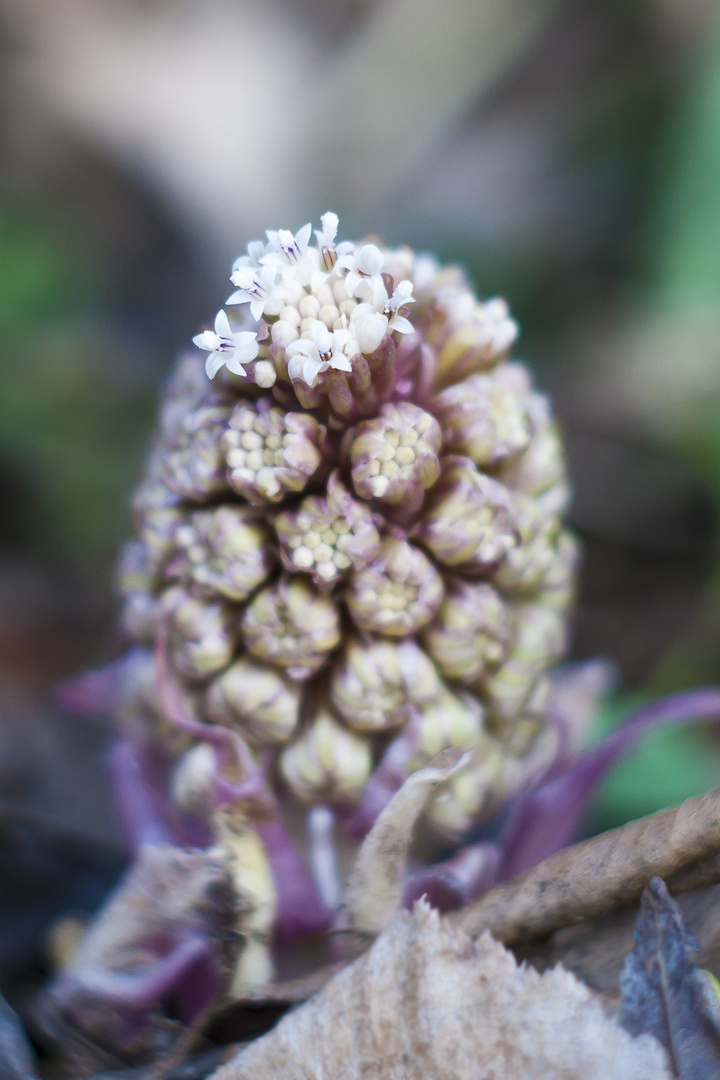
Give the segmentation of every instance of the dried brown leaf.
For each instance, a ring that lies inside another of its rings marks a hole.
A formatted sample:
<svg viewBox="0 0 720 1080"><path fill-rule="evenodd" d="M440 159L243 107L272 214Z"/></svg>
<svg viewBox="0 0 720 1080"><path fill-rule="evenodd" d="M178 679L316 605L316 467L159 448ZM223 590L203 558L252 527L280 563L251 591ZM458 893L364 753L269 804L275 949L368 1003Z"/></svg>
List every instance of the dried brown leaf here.
<svg viewBox="0 0 720 1080"><path fill-rule="evenodd" d="M474 938L487 929L500 941L511 943L546 934L584 918L596 916L637 898L654 875L666 878L720 849L720 787L707 794L561 850L525 873L495 887L473 904L448 918Z"/></svg>
<svg viewBox="0 0 720 1080"><path fill-rule="evenodd" d="M634 1039L605 1014L599 999L561 967L543 975L516 964L512 955L487 934L474 943L421 901L411 914L401 913L368 953L341 972L318 996L281 1021L277 1028L242 1051L237 1058L214 1074L213 1080L389 1080L480 1080L501 1077L505 1080L644 1080L671 1080L665 1052L650 1035Z"/></svg>

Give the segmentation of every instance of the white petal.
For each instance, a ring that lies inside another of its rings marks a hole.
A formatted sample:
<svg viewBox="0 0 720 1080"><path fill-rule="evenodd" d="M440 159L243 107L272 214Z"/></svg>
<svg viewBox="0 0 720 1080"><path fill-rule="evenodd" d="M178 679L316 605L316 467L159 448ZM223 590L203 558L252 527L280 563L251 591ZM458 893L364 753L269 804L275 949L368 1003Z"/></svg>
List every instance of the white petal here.
<svg viewBox="0 0 720 1080"><path fill-rule="evenodd" d="M226 304L241 304L249 302L251 298L244 289L240 289L230 295L230 297L226 300Z"/></svg>
<svg viewBox="0 0 720 1080"><path fill-rule="evenodd" d="M232 331L227 314L224 309L220 309L216 315L214 327L216 333L219 337L227 339L232 339Z"/></svg>
<svg viewBox="0 0 720 1080"><path fill-rule="evenodd" d="M347 372L352 372L352 365L349 358L343 352L338 352L333 355L329 363L331 368Z"/></svg>
<svg viewBox="0 0 720 1080"><path fill-rule="evenodd" d="M391 320L389 324L389 329L396 331L402 334L415 333L415 328L407 318L396 314Z"/></svg>
<svg viewBox="0 0 720 1080"><path fill-rule="evenodd" d="M213 379L217 372L221 369L225 362L225 356L227 355L217 351L209 354L206 360L205 370L208 378Z"/></svg>
<svg viewBox="0 0 720 1080"><path fill-rule="evenodd" d="M252 317L256 320L258 320L262 317L264 308L265 301L261 298L259 299L253 299L250 304L250 309Z"/></svg>
<svg viewBox="0 0 720 1080"><path fill-rule="evenodd" d="M249 362L257 357L259 350L259 346L256 333L244 331L233 334L235 345L235 356L238 361L244 363Z"/></svg>
<svg viewBox="0 0 720 1080"><path fill-rule="evenodd" d="M308 245L312 231L312 224L309 222L299 230L295 237L295 243L302 253Z"/></svg>
<svg viewBox="0 0 720 1080"><path fill-rule="evenodd" d="M236 354L226 354L225 365L230 372L237 375L244 376L246 373Z"/></svg>
<svg viewBox="0 0 720 1080"><path fill-rule="evenodd" d="M193 337L193 343L199 348L204 351L214 351L220 344L220 340L217 334L209 330L205 330L200 334Z"/></svg>

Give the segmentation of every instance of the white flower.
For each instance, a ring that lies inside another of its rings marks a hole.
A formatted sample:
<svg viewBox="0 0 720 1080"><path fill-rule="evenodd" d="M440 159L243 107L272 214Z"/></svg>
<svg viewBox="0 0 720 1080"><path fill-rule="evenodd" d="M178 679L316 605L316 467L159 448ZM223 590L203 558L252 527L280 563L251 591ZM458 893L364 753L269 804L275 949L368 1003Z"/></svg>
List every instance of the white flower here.
<svg viewBox="0 0 720 1080"><path fill-rule="evenodd" d="M302 286L309 285L313 276L320 268L320 252L308 247L312 229L311 223L307 223L294 235L287 229L266 231L269 243L267 252L260 260L263 265L278 267L284 280L293 279Z"/></svg>
<svg viewBox="0 0 720 1080"><path fill-rule="evenodd" d="M379 346L387 332L389 320L385 314L375 311L371 303L360 303L353 310L350 317L351 328L362 353L369 354L375 351Z"/></svg>
<svg viewBox="0 0 720 1080"><path fill-rule="evenodd" d="M414 333L415 329L408 319L398 314L398 310L403 306L415 302L414 298L411 294L413 290L413 283L407 279L399 282L384 308L385 313L389 318L389 329L402 333Z"/></svg>
<svg viewBox="0 0 720 1080"><path fill-rule="evenodd" d="M286 351L289 358L288 373L292 379L300 378L311 388L315 385L318 375L329 368L349 372L353 370L349 359L358 353L360 349L353 333L348 329L338 329L331 332L321 320L314 320L310 329L310 337L304 337L290 343Z"/></svg>
<svg viewBox="0 0 720 1080"><path fill-rule="evenodd" d="M350 296L362 296L362 299L377 305L383 293L387 296L381 272L384 259L383 253L376 245L366 244L358 251L353 254L348 254L338 259L338 267L348 268L348 272L345 278L345 287Z"/></svg>
<svg viewBox="0 0 720 1080"><path fill-rule="evenodd" d="M266 254L268 247L262 240L252 241L247 245L247 254L239 257L235 261L231 270L234 272L241 267L248 267L259 268L262 257Z"/></svg>
<svg viewBox="0 0 720 1080"><path fill-rule="evenodd" d="M230 279L239 288L226 300L227 304L239 304L250 303L250 310L253 318L258 321L263 314L277 315L286 304L286 292L278 281L278 267L270 264L257 267L236 264Z"/></svg>
<svg viewBox="0 0 720 1080"><path fill-rule="evenodd" d="M216 316L213 331L207 330L193 338L194 344L200 349L209 353L206 362L206 373L211 380L224 364L231 373L244 376L246 371L242 365L250 362L257 357L259 349L256 333L245 331L233 332L225 310L221 309Z"/></svg>

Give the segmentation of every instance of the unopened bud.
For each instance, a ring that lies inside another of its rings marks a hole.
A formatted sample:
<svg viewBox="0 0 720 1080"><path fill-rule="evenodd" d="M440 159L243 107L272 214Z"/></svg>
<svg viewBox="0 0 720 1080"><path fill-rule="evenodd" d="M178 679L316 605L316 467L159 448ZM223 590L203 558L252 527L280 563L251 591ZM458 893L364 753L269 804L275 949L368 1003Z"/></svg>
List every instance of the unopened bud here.
<svg viewBox="0 0 720 1080"><path fill-rule="evenodd" d="M139 541L128 541L122 548L117 574L118 591L122 599L122 607L121 620L124 633L133 641L139 643L152 643L158 624L160 612L160 602L156 592L158 583L156 576L149 568L146 545Z"/></svg>
<svg viewBox="0 0 720 1080"><path fill-rule="evenodd" d="M497 668L505 656L511 636L511 623L508 608L496 591L487 582L473 583L457 581L446 595L433 622L423 631L422 640L445 677L472 687L487 671Z"/></svg>
<svg viewBox="0 0 720 1080"><path fill-rule="evenodd" d="M446 688L442 688L440 692L421 712L415 766L424 765L443 750L453 747L469 750L478 744L482 736L483 714L482 706L474 699L467 696L460 697L452 693Z"/></svg>
<svg viewBox="0 0 720 1080"><path fill-rule="evenodd" d="M191 594L182 587L178 586L167 591L163 598L163 610L169 619L169 641L173 660L178 670L191 679L205 679L226 666L232 657L236 642L237 616L234 610L224 602L212 602Z"/></svg>
<svg viewBox="0 0 720 1080"><path fill-rule="evenodd" d="M209 594L219 594L233 601L242 601L261 583L267 578L274 565L270 530L257 520L257 513L247 507L225 505L212 510L198 511L188 516L176 531L175 537L178 553L168 569L168 576L178 578L187 584L194 584Z"/></svg>
<svg viewBox="0 0 720 1080"><path fill-rule="evenodd" d="M298 724L300 704L300 690L299 685L282 676L279 671L242 656L214 681L209 688L207 700L208 715L216 722L230 726L239 724L250 740L262 743L284 743L292 736Z"/></svg>
<svg viewBox="0 0 720 1080"><path fill-rule="evenodd" d="M506 756L501 745L484 734L469 764L449 780L430 800L425 812L425 820L434 832L448 840L454 841L469 830L475 822L490 815L504 796L503 778Z"/></svg>
<svg viewBox="0 0 720 1080"><path fill-rule="evenodd" d="M563 614L539 603L513 605L514 639L506 659L498 670L482 681L482 692L492 714L502 721L511 721L519 714L530 698L541 674L558 660L562 654L565 642L565 628Z"/></svg>
<svg viewBox="0 0 720 1080"><path fill-rule="evenodd" d="M184 498L198 502L203 502L227 490L224 459L221 448L221 440L230 416L231 410L229 406L217 404L204 406L186 415L177 433L176 442L168 450L163 460L163 476L169 487Z"/></svg>
<svg viewBox="0 0 720 1080"><path fill-rule="evenodd" d="M442 599L443 585L441 576L421 550L404 540L389 536L382 539L380 554L376 561L351 576L345 598L353 620L359 629L397 637L407 636L414 633L432 619Z"/></svg>
<svg viewBox="0 0 720 1080"><path fill-rule="evenodd" d="M246 608L242 618L242 633L248 650L258 659L284 668L292 679L305 680L321 667L327 656L340 642L340 620L339 613L333 601L318 590L306 577L285 578L261 591Z"/></svg>
<svg viewBox="0 0 720 1080"><path fill-rule="evenodd" d="M528 446L532 432L531 422L523 398L506 386L502 380L492 375L476 375L461 383L449 386L439 394L434 404L434 409L443 431L443 449L469 457L480 467L496 466L499 462L515 456Z"/></svg>
<svg viewBox="0 0 720 1080"><path fill-rule="evenodd" d="M360 731L383 731L398 727L409 719L414 708L419 708L436 697L442 686L432 662L413 639L397 642L381 638L364 639L353 637L347 641L334 669L331 684L331 700L343 719L353 728Z"/></svg>
<svg viewBox="0 0 720 1080"><path fill-rule="evenodd" d="M434 417L417 406L407 402L398 404L385 404L377 417L359 423L350 450L353 485L358 495L367 500L375 498L391 504L407 504L415 508L421 504L424 491L435 483L440 473L439 454L441 443L440 425Z"/></svg>
<svg viewBox="0 0 720 1080"><path fill-rule="evenodd" d="M171 795L176 805L183 811L190 813L205 813L213 807L215 781L218 767L215 749L208 743L202 742L193 746L180 758L173 771L170 784Z"/></svg>
<svg viewBox="0 0 720 1080"><path fill-rule="evenodd" d="M517 325L509 316L507 304L502 299L495 299L482 303L475 302L467 290L450 290L446 314L449 335L439 352L437 362L437 385L445 386L491 366L507 353L519 333Z"/></svg>
<svg viewBox="0 0 720 1080"><path fill-rule="evenodd" d="M496 474L503 484L530 495L538 495L560 484L564 479L565 474L562 442L557 427L553 422L547 398L539 394L531 394L526 402L532 424L533 436L527 449L518 457L504 464ZM559 506L555 512L560 512L563 506Z"/></svg>
<svg viewBox="0 0 720 1080"><path fill-rule="evenodd" d="M337 472L329 478L326 496L312 495L303 500L297 509L286 511L278 515L275 523L283 563L290 572L309 572L320 586L330 586L352 569L360 569L377 556L380 548L380 538L368 507L354 499L341 482Z"/></svg>
<svg viewBox="0 0 720 1080"><path fill-rule="evenodd" d="M511 594L528 594L538 589L541 583L550 572L556 557L556 549L562 524L557 516L545 514L534 499L518 493L513 496L513 512L518 531L518 543L509 553L492 577L493 583L504 592Z"/></svg>
<svg viewBox="0 0 720 1080"><path fill-rule="evenodd" d="M470 459L458 456L448 456L444 461L441 479L433 492L433 501L424 518L420 535L424 543L441 563L468 572L488 572L498 566L518 541L517 527L514 519L510 494L504 486L476 469Z"/></svg>
<svg viewBox="0 0 720 1080"><path fill-rule="evenodd" d="M280 759L280 768L283 776L295 795L305 802L353 801L358 798L369 776L372 762L370 746L361 736L342 727L328 711L322 710L294 742L284 750Z"/></svg>
<svg viewBox="0 0 720 1080"><path fill-rule="evenodd" d="M311 415L298 412L288 412L276 407L263 409L247 402L240 402L233 411L222 439L222 446L228 469L228 479L234 490L254 505L280 502L287 493L302 491L321 464L320 448L325 431Z"/></svg>

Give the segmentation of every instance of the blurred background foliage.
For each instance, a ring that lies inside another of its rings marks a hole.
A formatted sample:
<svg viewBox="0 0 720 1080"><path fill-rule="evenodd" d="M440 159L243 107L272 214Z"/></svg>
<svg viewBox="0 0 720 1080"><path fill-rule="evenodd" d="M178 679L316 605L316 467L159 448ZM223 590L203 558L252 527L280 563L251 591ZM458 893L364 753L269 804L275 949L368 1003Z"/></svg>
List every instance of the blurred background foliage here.
<svg viewBox="0 0 720 1080"><path fill-rule="evenodd" d="M587 546L573 654L612 657L620 671L620 690L598 721L598 732L651 694L720 678L720 558L720 12L710 0L355 0L342 6L329 0L63 0L0 0L0 673L0 701L41 701L53 679L112 653L112 564L119 541L129 528L128 498L147 444L158 382L227 289L225 266L264 226L297 226L332 206L349 236L371 232L466 263L482 295L505 294L524 328L520 350L554 398L565 430L576 496L571 518ZM720 743L716 729L658 733L615 771L596 801L592 826L605 828L720 782Z"/></svg>

